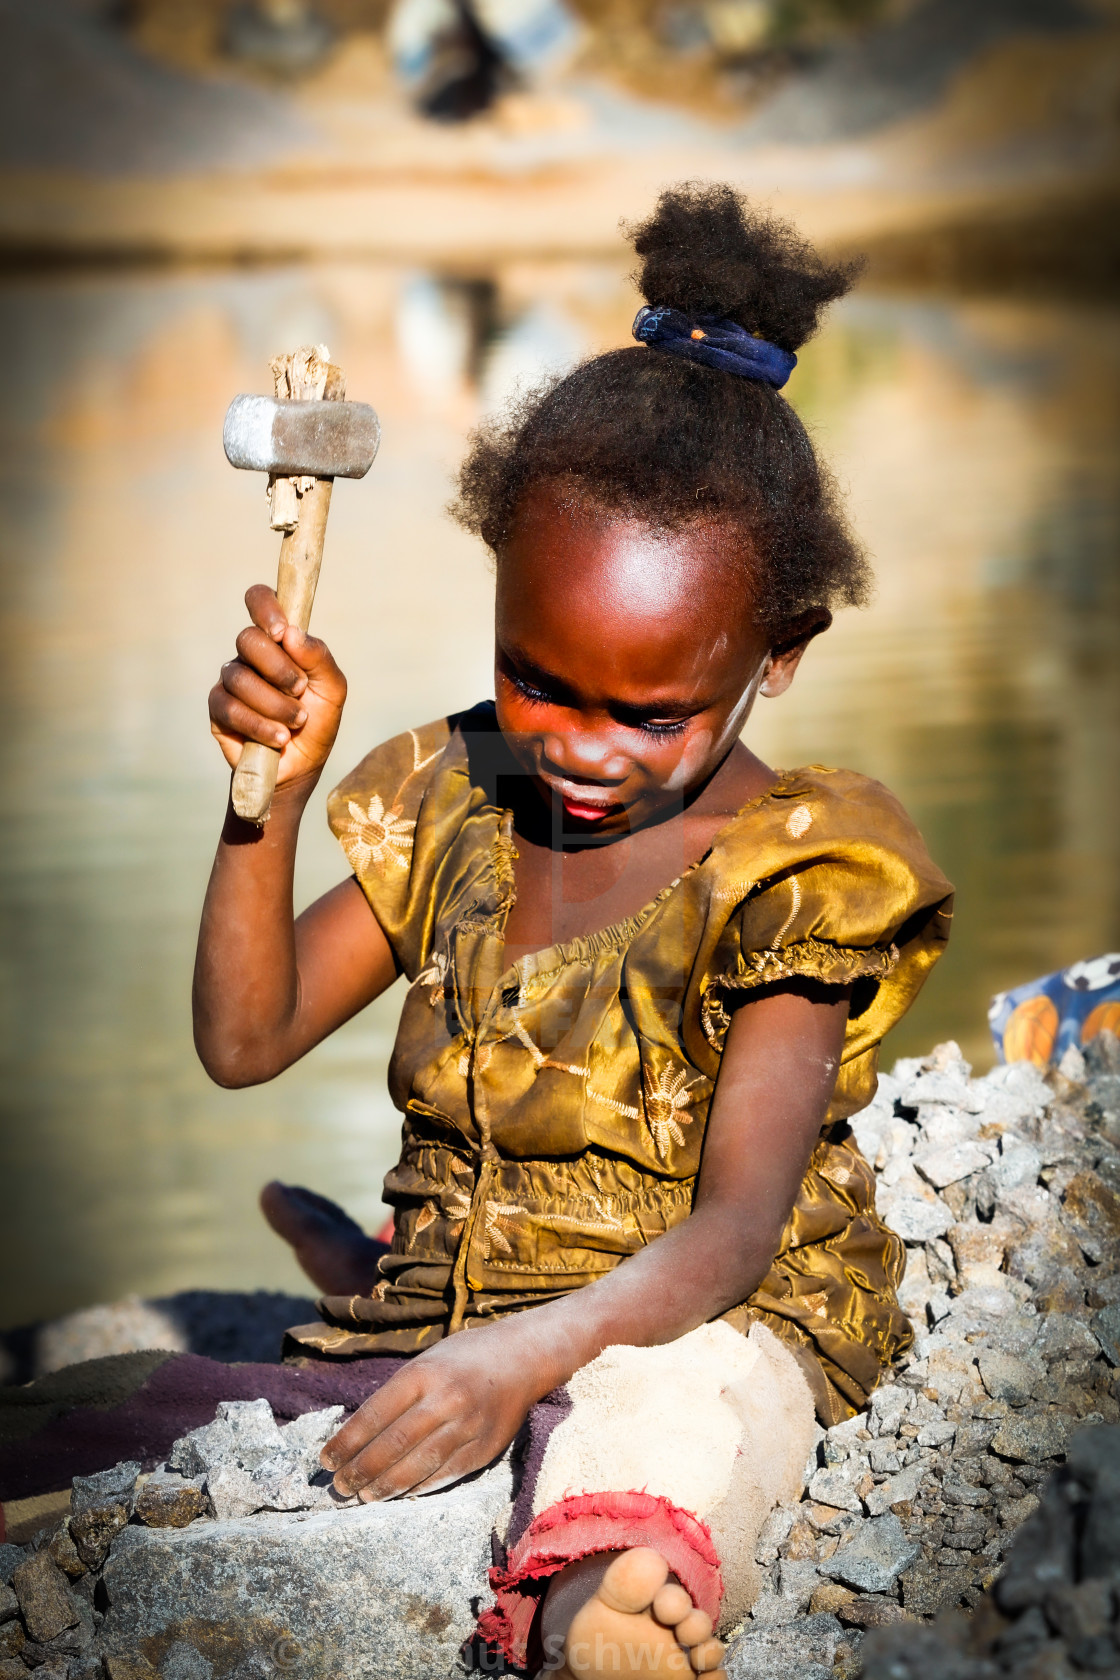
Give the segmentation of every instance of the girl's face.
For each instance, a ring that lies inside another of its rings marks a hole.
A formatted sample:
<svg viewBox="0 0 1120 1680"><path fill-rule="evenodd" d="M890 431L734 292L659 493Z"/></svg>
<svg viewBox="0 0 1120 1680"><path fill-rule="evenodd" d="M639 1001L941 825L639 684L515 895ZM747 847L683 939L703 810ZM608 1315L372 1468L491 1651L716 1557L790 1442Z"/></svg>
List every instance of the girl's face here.
<svg viewBox="0 0 1120 1680"><path fill-rule="evenodd" d="M680 806L710 777L736 741L758 692L776 695L787 687L809 637L828 620L819 618L798 644L775 653L755 620L749 586L745 585L741 535L710 520L670 533L602 512L590 504L569 507L542 488L528 495L497 568L496 689L498 722L515 756L554 810L562 809L565 829L604 836L628 831Z"/></svg>

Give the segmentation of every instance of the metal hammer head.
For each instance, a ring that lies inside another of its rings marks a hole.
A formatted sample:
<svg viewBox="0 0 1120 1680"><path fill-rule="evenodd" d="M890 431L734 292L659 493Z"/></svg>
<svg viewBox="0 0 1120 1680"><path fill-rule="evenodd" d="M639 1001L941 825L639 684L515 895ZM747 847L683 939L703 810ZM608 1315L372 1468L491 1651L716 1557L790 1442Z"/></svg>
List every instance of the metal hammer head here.
<svg viewBox="0 0 1120 1680"><path fill-rule="evenodd" d="M367 404L344 401L278 401L260 395L235 396L226 414L222 439L228 460L235 467L266 472L278 476L359 479L367 473L377 453L381 430L376 412Z"/></svg>

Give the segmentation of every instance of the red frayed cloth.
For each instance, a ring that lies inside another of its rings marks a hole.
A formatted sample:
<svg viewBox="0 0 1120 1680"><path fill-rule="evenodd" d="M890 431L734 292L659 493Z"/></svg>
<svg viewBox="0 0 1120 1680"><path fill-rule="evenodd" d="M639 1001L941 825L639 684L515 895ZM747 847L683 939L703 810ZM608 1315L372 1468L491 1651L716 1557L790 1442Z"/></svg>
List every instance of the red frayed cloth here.
<svg viewBox="0 0 1120 1680"><path fill-rule="evenodd" d="M649 1546L659 1552L698 1608L708 1614L715 1626L723 1591L719 1560L708 1528L700 1518L659 1496L634 1491L585 1494L562 1499L537 1516L511 1550L506 1567L490 1570L490 1581L497 1603L478 1618L478 1635L519 1667L527 1668L537 1615L549 1577L566 1565L591 1554Z"/></svg>

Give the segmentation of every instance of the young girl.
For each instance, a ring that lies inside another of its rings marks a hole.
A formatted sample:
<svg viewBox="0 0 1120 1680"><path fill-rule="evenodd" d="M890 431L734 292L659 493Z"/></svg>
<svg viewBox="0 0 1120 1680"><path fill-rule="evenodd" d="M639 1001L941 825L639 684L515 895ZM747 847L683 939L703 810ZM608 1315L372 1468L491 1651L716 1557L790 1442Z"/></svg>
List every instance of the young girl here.
<svg viewBox="0 0 1120 1680"><path fill-rule="evenodd" d="M739 740L757 696L781 695L836 604L864 600L868 575L798 416L779 393L823 307L852 280L722 185L669 190L635 237L643 295L633 346L593 358L476 439L462 471L457 515L496 555L496 699L377 747L331 796L330 819L354 874L293 921L292 869L300 819L334 741L347 684L325 645L287 625L269 588L248 591L251 619L209 700L213 730L230 764L247 738L282 749L272 817L260 832L228 814L203 914L196 982L197 1047L212 1077L230 1087L271 1079L403 975L409 983L389 1079L404 1119L401 1158L385 1182L395 1227L388 1253L321 1198L270 1186L265 1209L323 1288L322 1322L290 1333L303 1358L407 1357L326 1445L338 1489L372 1500L439 1488L492 1462L534 1416L506 1557L482 1631L516 1661L574 1675L713 1671L722 1657L712 1624L733 1625L752 1601L756 1533L775 1500L797 1495L817 1415L832 1424L859 1407L911 1332L895 1301L903 1248L875 1216L873 1179L844 1122L873 1096L879 1042L912 1001L947 938L950 889L892 795L859 774L813 766L778 774Z"/></svg>

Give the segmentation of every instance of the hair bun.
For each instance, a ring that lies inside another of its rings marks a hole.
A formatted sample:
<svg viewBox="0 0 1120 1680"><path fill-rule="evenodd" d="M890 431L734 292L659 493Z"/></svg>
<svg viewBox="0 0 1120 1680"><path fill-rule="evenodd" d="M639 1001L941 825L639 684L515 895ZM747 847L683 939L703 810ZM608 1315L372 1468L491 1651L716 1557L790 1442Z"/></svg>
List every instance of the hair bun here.
<svg viewBox="0 0 1120 1680"><path fill-rule="evenodd" d="M752 206L728 184L689 182L663 191L651 216L627 231L642 261L635 280L647 303L671 307L691 316L729 318L787 351L795 351L816 331L822 309L849 289L859 271L859 263L829 264L787 224Z"/></svg>

